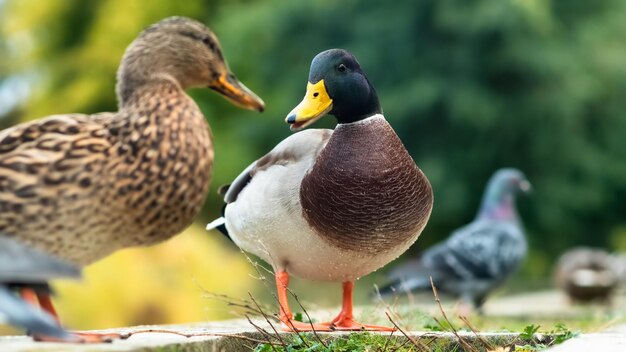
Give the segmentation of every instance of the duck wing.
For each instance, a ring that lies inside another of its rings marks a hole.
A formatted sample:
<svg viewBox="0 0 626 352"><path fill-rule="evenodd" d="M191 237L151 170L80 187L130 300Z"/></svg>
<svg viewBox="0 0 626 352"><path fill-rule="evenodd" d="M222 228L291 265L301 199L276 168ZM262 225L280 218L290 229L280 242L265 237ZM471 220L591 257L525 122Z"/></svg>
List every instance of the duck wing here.
<svg viewBox="0 0 626 352"><path fill-rule="evenodd" d="M221 186L217 192L224 195L224 200L227 205L236 201L239 195L253 179L257 175L274 166L282 166L287 167L291 164L302 161L308 158L312 165L315 160L328 141L333 131L329 129L309 129L293 134L284 140L268 153L259 159L253 162L240 173L231 184ZM207 231L216 228L225 235L229 237L228 233L224 225L225 221L222 216L207 225Z"/></svg>

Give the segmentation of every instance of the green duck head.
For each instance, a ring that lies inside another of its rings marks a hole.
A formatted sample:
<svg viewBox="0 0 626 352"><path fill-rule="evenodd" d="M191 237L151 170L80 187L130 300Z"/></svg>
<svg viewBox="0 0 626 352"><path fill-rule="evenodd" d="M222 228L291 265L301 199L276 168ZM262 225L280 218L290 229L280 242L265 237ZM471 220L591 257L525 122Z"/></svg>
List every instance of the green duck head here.
<svg viewBox="0 0 626 352"><path fill-rule="evenodd" d="M291 124L291 131L297 131L303 129L327 114L334 115L339 123L352 123L382 112L376 91L367 78L356 58L346 50L340 49L331 49L320 53L312 60L305 97L300 104L293 109L286 118L286 122Z"/></svg>

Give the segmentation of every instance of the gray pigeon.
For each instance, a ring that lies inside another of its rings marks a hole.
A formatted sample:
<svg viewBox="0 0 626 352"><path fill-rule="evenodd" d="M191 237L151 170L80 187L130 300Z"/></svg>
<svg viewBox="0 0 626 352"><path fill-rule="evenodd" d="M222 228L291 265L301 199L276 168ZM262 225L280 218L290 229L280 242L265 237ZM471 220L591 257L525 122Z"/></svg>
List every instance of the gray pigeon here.
<svg viewBox="0 0 626 352"><path fill-rule="evenodd" d="M523 228L517 213L515 202L516 194L520 191L526 192L530 190L530 184L519 170L508 168L498 170L491 178L485 191L480 209L474 221L454 231L449 238L425 251L420 259L407 262L394 269L389 275L392 282L379 290L382 296L424 290L431 290L430 276L439 291L460 298L463 302L472 304L479 312L489 292L499 285L516 270L526 256L527 244Z"/></svg>
<svg viewBox="0 0 626 352"><path fill-rule="evenodd" d="M80 278L80 271L74 267L33 249L25 246L11 239L0 235L0 323L5 322L12 325L24 328L34 336L48 336L61 339L67 339L71 336L59 325L53 317L22 300L11 291L16 288L28 287L40 292L49 290L48 280L56 278Z"/></svg>

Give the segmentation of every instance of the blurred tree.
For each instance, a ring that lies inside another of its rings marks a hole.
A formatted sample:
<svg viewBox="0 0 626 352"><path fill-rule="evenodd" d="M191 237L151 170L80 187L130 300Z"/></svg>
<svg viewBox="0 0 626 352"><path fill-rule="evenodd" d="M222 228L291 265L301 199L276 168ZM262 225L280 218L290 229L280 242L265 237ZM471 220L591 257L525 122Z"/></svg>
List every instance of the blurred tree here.
<svg viewBox="0 0 626 352"><path fill-rule="evenodd" d="M433 184L436 200L432 219L414 250L419 250L445 237L448 232L474 217L486 179L499 167L514 166L525 171L536 189L531 198L520 200L522 213L529 232L532 252L526 272L545 276L552 258L566 247L579 244L608 246L608 235L625 226L626 161L626 121L622 112L626 94L626 20L626 3L619 0L592 2L581 0L397 0L393 4L372 0L298 2L283 0L229 2L224 0L188 1L110 0L94 2L75 0L8 0L0 14L0 35L13 45L13 72L32 72L36 75L29 99L22 107L25 120L62 112L92 112L115 109L114 73L124 49L143 27L166 16L184 15L200 19L217 31L232 69L243 81L265 99L268 109L262 117L235 108L206 89L192 92L213 127L216 144L215 174L212 189L230 180L249 163L290 134L282 119L303 95L310 61L319 51L340 46L354 52L379 93L385 114ZM202 221L217 215L221 202L212 190ZM317 126L333 126L333 121L328 119Z"/></svg>

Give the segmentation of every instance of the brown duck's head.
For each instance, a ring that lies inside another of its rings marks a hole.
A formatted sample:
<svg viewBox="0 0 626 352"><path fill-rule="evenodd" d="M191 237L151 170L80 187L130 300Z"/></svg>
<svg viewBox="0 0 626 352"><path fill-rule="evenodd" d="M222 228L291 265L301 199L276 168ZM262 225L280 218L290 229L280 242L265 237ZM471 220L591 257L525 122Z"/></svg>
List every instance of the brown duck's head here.
<svg viewBox="0 0 626 352"><path fill-rule="evenodd" d="M184 17L169 17L146 28L126 50L118 74L118 83L117 92L121 104L130 97L137 87L156 79L167 79L176 81L183 89L197 87L208 87L216 91L238 106L249 109L263 111L265 104L257 95L240 82L230 70L224 57L217 37L210 29L200 22Z"/></svg>

